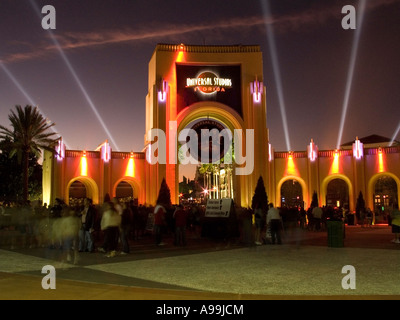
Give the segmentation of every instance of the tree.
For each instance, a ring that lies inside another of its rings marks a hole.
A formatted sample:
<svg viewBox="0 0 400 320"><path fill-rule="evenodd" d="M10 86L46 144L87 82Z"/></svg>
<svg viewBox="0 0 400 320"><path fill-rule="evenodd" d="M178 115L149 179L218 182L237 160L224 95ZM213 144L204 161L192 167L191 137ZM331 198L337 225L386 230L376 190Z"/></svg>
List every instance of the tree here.
<svg viewBox="0 0 400 320"><path fill-rule="evenodd" d="M319 205L318 196L316 191L314 191L312 197L311 205L310 205L312 208L320 206Z"/></svg>
<svg viewBox="0 0 400 320"><path fill-rule="evenodd" d="M157 200L157 204L161 204L167 208L171 207L172 203L171 204L171 199L170 190L166 182L165 178L163 178L160 188Z"/></svg>
<svg viewBox="0 0 400 320"><path fill-rule="evenodd" d="M42 150L48 150L54 153L54 147L57 142L58 138L54 138L55 132L47 132L50 128L54 126L54 123L49 123L40 113L37 107L33 108L32 106L28 105L23 108L17 104L15 113L12 109L8 118L10 119L12 130L1 125L0 126L0 139L10 139L12 147L9 157L11 158L17 155L18 163L22 163L23 183L23 201L27 201L29 192L29 160L31 155L40 158Z"/></svg>
<svg viewBox="0 0 400 320"><path fill-rule="evenodd" d="M356 206L356 213L358 214L363 211L365 210L365 200L364 200L362 192L360 190L360 192L357 199Z"/></svg>
<svg viewBox="0 0 400 320"><path fill-rule="evenodd" d="M268 205L268 197L265 188L264 182L262 176L260 176L258 180L252 200L252 202L251 206L253 210L255 209L257 204L261 206L264 210L266 210Z"/></svg>

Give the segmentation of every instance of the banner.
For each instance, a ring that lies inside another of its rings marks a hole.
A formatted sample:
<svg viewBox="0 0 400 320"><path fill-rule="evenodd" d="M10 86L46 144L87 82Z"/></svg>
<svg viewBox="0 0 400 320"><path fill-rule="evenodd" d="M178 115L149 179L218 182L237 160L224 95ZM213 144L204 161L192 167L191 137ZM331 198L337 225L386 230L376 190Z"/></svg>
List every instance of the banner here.
<svg viewBox="0 0 400 320"><path fill-rule="evenodd" d="M231 215L230 214L233 204L233 199L229 198L226 198L222 199L208 199L207 202L205 214L205 217L218 217L227 218Z"/></svg>

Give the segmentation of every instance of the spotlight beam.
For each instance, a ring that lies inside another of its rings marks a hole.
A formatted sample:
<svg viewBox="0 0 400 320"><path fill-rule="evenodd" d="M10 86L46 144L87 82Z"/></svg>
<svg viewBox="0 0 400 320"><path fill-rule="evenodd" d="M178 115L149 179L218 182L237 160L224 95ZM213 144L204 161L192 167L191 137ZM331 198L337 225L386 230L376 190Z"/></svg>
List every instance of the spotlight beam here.
<svg viewBox="0 0 400 320"><path fill-rule="evenodd" d="M274 75L275 81L276 82L278 98L283 126L284 131L287 150L291 150L291 146L290 142L288 125L287 123L286 110L284 98L281 78L281 74L280 70L274 34L272 24L267 22L266 24L267 36L269 47L269 51L271 56ZM267 20L271 16L271 12L268 0L260 0L263 11L264 16Z"/></svg>
<svg viewBox="0 0 400 320"><path fill-rule="evenodd" d="M399 124L393 136L389 145L390 146L392 146L396 137L400 131L400 121Z"/></svg>
<svg viewBox="0 0 400 320"><path fill-rule="evenodd" d="M119 148L111 133L108 129L92 100L86 90L76 72L69 60L58 41L51 30L52 29L48 29L47 32L49 32L51 38L53 43L59 52L64 62L67 66L70 72L81 91L92 110L106 133L117 150L119 150ZM41 13L34 0L30 0L30 2L37 14L41 19Z"/></svg>
<svg viewBox="0 0 400 320"><path fill-rule="evenodd" d="M39 107L26 91L23 87L11 72L0 60L0 66L6 74L11 80L14 84L24 96L26 98L30 105L37 107L44 118L48 118L45 114ZM50 128L55 134L59 135L59 134L55 128L55 126L50 127ZM64 139L64 144L65 144L68 149L68 145Z"/></svg>
<svg viewBox="0 0 400 320"><path fill-rule="evenodd" d="M338 138L336 146L336 150L340 148L346 117L352 85L355 66L357 54L361 32L364 15L366 4L366 0L359 0L359 8L358 10L359 14L357 18L359 22L356 29L355 34L352 45L350 60L347 78L344 99L342 109L342 113L340 122Z"/></svg>

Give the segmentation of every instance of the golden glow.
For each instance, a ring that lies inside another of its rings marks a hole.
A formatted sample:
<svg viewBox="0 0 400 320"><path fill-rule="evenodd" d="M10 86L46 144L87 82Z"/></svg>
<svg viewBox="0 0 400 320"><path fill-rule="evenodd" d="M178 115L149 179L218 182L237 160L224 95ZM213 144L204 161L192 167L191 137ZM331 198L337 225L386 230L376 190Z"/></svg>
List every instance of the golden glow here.
<svg viewBox="0 0 400 320"><path fill-rule="evenodd" d="M176 62L178 62L178 63L183 61L184 59L184 53L183 51L179 51L178 56L177 54Z"/></svg>
<svg viewBox="0 0 400 320"><path fill-rule="evenodd" d="M86 151L83 151L83 156L81 157L80 166L81 172L81 176L87 176L88 174L88 167L86 155Z"/></svg>
<svg viewBox="0 0 400 320"><path fill-rule="evenodd" d="M126 170L125 175L126 176L131 177L135 177L135 164L133 156L133 155L132 151L131 153Z"/></svg>
<svg viewBox="0 0 400 320"><path fill-rule="evenodd" d="M178 54L176 58L176 62L182 62L184 59L184 51L185 47L183 43L181 43L179 47L179 49Z"/></svg>
<svg viewBox="0 0 400 320"><path fill-rule="evenodd" d="M339 173L339 169L340 158L338 150L335 150L334 155L334 159L331 167L330 174L334 174Z"/></svg>
<svg viewBox="0 0 400 320"><path fill-rule="evenodd" d="M385 167L384 165L382 149L380 147L378 150L378 159L379 169L379 173L381 173L385 171Z"/></svg>
<svg viewBox="0 0 400 320"><path fill-rule="evenodd" d="M293 153L291 150L289 153L287 165L286 170L286 176L291 175L299 176L298 171L294 162L294 158Z"/></svg>

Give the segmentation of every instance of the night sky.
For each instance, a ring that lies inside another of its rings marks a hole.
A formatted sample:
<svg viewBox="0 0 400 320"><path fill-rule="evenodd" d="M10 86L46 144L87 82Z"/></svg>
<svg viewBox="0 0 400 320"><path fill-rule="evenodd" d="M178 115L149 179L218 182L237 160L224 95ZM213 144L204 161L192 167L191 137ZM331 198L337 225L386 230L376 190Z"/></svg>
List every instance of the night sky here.
<svg viewBox="0 0 400 320"><path fill-rule="evenodd" d="M320 150L333 149L337 145L351 54L356 31L342 29L342 6L353 5L360 14L359 1L304 1L270 0L270 16L260 0L205 0L199 1L157 0L60 0L56 1L0 0L0 124L9 126L8 115L15 105L35 104L53 122L69 148L93 150L107 138L115 151L142 151L145 131L145 99L148 87L147 82L148 63L157 43L224 45L260 45L264 62L264 83L267 88L267 126L270 131L270 142L276 151L287 151L289 140L291 150L305 150L312 137ZM363 24L358 27L360 37L341 144L375 133L392 139L400 123L400 0L367 0ZM42 28L42 8L46 5L53 5L56 10L56 29L49 31ZM286 140L278 91L280 82L285 105L289 136ZM271 28L275 45L278 68L274 67L268 39L267 25ZM56 47L57 42L61 46L64 58ZM279 69L281 82L277 81L276 69Z"/></svg>

